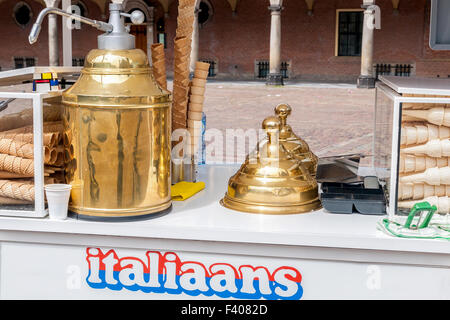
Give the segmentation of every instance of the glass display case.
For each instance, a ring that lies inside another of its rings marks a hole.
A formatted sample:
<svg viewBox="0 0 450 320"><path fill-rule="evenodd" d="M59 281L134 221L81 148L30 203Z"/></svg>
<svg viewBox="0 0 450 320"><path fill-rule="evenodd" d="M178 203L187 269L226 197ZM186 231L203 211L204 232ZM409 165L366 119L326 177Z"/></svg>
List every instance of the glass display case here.
<svg viewBox="0 0 450 320"><path fill-rule="evenodd" d="M448 219L450 211L450 169L449 165L450 149L450 80L395 77L382 77L376 87L374 131L373 146L373 168L383 187L386 195L387 211L391 219L408 214L414 204L425 201L437 207L438 215L433 219Z"/></svg>
<svg viewBox="0 0 450 320"><path fill-rule="evenodd" d="M61 87L58 80L65 76L71 77L79 73L80 68L66 67L33 67L0 72L0 139L0 216L38 217L45 217L48 213L45 199L44 188L46 184L65 183L64 167L71 169L76 163L71 162L73 151L70 141L71 137L63 131L62 118Z"/></svg>

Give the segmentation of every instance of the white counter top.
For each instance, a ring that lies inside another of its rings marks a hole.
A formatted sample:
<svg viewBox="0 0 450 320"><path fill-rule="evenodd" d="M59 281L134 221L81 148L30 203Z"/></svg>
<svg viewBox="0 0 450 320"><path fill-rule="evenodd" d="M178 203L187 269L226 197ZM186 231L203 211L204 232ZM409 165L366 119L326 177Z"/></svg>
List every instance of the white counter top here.
<svg viewBox="0 0 450 320"><path fill-rule="evenodd" d="M174 202L173 209L169 214L148 220L132 222L95 222L70 219L63 221L54 221L47 219L0 217L0 240L10 241L11 237L4 238L5 233L12 232L43 233L69 237L74 235L93 236L106 236L148 239L205 241L253 244L332 248L359 249L424 253L450 254L450 242L436 240L402 239L388 236L376 230L376 222L383 216L368 216L357 214L350 215L329 213L321 210L312 213L277 216L269 216L236 212L223 207L218 203L226 190L228 178L237 170L237 166L200 166L200 181L206 181L206 189L184 202Z"/></svg>

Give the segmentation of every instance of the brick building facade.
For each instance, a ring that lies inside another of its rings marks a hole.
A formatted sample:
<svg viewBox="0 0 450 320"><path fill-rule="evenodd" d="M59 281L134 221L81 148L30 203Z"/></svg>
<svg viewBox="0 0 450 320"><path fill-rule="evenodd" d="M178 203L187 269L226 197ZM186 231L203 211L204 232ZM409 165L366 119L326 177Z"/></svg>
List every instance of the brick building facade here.
<svg viewBox="0 0 450 320"><path fill-rule="evenodd" d="M284 0L281 15L281 55L283 74L293 80L355 81L360 74L361 58L358 54L360 19L362 0ZM271 19L267 0L204 0L199 18L202 23L199 32L199 59L215 62L211 75L218 79L257 79L265 76L268 64L270 47L269 39ZM434 51L429 48L430 0L377 0L376 4L381 8L381 29L375 30L373 59L374 69L382 72L399 73L430 77L450 77L450 51ZM0 0L0 67L4 70L35 64L48 65L47 25L45 21L38 43L29 46L27 39L33 22L45 5L42 0ZM131 31L137 35L138 46L145 50L149 42L165 41L167 45L166 52L169 74L172 70L173 46L176 26L177 0L125 0L128 10L152 7L153 16L146 18L154 33L147 37L148 27L133 27ZM83 24L80 30L73 30L73 55L75 64L80 63L89 50L96 47L97 30ZM71 2L79 5L87 17L104 21L108 15L106 0L83 0ZM24 3L31 10L30 21L23 20L24 12L16 13ZM348 35L347 51L340 48L341 37Z"/></svg>

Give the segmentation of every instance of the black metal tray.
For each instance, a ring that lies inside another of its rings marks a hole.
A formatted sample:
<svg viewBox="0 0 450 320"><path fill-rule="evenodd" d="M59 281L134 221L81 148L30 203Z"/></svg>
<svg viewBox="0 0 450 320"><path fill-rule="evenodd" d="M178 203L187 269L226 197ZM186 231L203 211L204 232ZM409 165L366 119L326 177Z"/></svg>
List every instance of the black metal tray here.
<svg viewBox="0 0 450 320"><path fill-rule="evenodd" d="M321 184L321 194L320 194L322 205L326 210L332 213L343 213L347 214L356 213L368 215L383 215L386 213L386 209L384 193L381 187L377 189L365 189L363 183L351 184L326 182Z"/></svg>

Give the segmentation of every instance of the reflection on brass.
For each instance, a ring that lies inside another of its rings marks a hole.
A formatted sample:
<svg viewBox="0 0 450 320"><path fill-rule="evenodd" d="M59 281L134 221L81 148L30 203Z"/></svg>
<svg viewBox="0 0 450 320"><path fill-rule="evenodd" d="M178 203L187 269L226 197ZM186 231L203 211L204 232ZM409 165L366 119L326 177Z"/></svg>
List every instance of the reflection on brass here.
<svg viewBox="0 0 450 320"><path fill-rule="evenodd" d="M89 52L80 78L73 86L63 93L63 104L64 140L66 160L66 179L72 186L71 200L69 210L83 216L112 218L142 216L165 210L171 206L170 187L170 168L171 98L170 93L158 87L152 75L147 57L142 50L96 50Z"/></svg>
<svg viewBox="0 0 450 320"><path fill-rule="evenodd" d="M291 113L292 110L290 106L286 104L280 104L275 108L275 112L278 117L280 121L281 126L280 131L280 144L284 147L286 152L299 161L305 166L313 177L317 176L316 175L318 163L318 157L310 151L308 144L302 139L295 134L290 126L286 122L287 118Z"/></svg>
<svg viewBox="0 0 450 320"><path fill-rule="evenodd" d="M281 141L292 136L281 138L287 131L278 117L269 117L264 120L262 128L267 132L267 138L258 144L256 151L248 156L238 172L230 178L226 195L221 201L222 205L228 208L249 213L274 214L286 214L303 213L319 209L321 205L318 195L318 186L308 167L301 161L297 157L292 151L288 151Z"/></svg>

